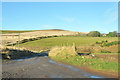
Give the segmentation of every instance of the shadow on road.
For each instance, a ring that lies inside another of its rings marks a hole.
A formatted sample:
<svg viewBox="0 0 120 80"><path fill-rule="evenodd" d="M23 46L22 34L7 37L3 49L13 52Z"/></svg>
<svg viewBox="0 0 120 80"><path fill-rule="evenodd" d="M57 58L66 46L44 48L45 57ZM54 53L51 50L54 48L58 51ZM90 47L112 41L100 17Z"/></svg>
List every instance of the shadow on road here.
<svg viewBox="0 0 120 80"><path fill-rule="evenodd" d="M5 60L12 60L21 59L25 59L35 57L41 57L48 56L49 51L39 53L35 53L31 51L27 50L21 50L11 49L5 48L7 49L2 49L2 51L0 53L2 55L2 59Z"/></svg>

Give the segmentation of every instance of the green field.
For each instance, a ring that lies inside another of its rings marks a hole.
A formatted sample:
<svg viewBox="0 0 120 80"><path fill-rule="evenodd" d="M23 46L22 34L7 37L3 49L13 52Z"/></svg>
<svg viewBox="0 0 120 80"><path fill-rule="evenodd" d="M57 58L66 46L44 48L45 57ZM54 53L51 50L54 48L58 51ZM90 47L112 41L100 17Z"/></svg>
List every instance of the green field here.
<svg viewBox="0 0 120 80"><path fill-rule="evenodd" d="M96 43L96 41L106 41L104 40L113 41L118 41L118 38L116 37L80 37L76 36L78 37L70 36L64 36L62 37L55 37L42 39L28 42L21 44L20 43L20 47L24 47L33 49L34 47L35 50L46 49L50 49L51 47L58 46L72 46L73 44L74 43L76 47L83 46L90 46Z"/></svg>

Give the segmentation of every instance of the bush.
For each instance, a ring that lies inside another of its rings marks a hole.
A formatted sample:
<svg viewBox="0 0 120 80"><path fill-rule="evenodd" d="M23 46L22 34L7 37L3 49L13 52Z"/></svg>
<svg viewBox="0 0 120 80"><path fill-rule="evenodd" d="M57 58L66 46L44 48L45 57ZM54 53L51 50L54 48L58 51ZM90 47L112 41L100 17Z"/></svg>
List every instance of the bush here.
<svg viewBox="0 0 120 80"><path fill-rule="evenodd" d="M51 38L53 36L48 36L48 38Z"/></svg>
<svg viewBox="0 0 120 80"><path fill-rule="evenodd" d="M27 39L25 39L19 42L20 43L24 43L30 41Z"/></svg>
<svg viewBox="0 0 120 80"><path fill-rule="evenodd" d="M108 42L108 40L105 41Z"/></svg>
<svg viewBox="0 0 120 80"><path fill-rule="evenodd" d="M34 41L35 39L34 38L30 38L29 41Z"/></svg>
<svg viewBox="0 0 120 80"><path fill-rule="evenodd" d="M57 35L53 35L53 37L59 37Z"/></svg>
<svg viewBox="0 0 120 80"><path fill-rule="evenodd" d="M42 39L42 37L37 37L37 39Z"/></svg>
<svg viewBox="0 0 120 80"><path fill-rule="evenodd" d="M102 42L100 41L96 41L96 44L102 44Z"/></svg>
<svg viewBox="0 0 120 80"><path fill-rule="evenodd" d="M101 53L111 53L111 51L109 51L101 50Z"/></svg>
<svg viewBox="0 0 120 80"><path fill-rule="evenodd" d="M114 32L109 32L109 34L107 34L107 36L112 37L116 37L117 34Z"/></svg>
<svg viewBox="0 0 120 80"><path fill-rule="evenodd" d="M90 31L92 32L88 33L88 36L95 37L100 37L101 35L101 33L97 31Z"/></svg>
<svg viewBox="0 0 120 80"><path fill-rule="evenodd" d="M118 50L118 53L120 53L120 50Z"/></svg>
<svg viewBox="0 0 120 80"><path fill-rule="evenodd" d="M105 40L107 41L96 41L96 44L105 44L109 41Z"/></svg>
<svg viewBox="0 0 120 80"><path fill-rule="evenodd" d="M120 44L120 41L116 41L108 43L101 45L102 46L107 46L107 47Z"/></svg>

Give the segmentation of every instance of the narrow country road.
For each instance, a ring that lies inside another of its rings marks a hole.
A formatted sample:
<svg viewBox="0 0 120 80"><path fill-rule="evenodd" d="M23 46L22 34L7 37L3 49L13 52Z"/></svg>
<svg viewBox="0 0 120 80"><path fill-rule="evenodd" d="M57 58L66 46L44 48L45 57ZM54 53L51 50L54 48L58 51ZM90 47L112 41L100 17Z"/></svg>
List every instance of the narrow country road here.
<svg viewBox="0 0 120 80"><path fill-rule="evenodd" d="M2 68L3 68L2 71L3 69L2 74L3 78L103 78L100 76L91 74L83 71L79 69L72 66L67 65L52 61L49 57L44 55L45 56L38 56L30 58L25 59L21 59L8 61L3 61Z"/></svg>

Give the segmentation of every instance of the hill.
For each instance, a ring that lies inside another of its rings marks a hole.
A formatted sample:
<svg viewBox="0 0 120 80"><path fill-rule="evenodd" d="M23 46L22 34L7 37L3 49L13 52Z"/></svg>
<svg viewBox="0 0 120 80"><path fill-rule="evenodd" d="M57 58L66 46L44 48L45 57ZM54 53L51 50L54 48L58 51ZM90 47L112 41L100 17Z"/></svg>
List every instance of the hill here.
<svg viewBox="0 0 120 80"><path fill-rule="evenodd" d="M40 31L66 31L68 30L56 29L48 29L44 30L21 30L23 31L17 30L0 30L0 33L4 34L11 33L22 33L27 32Z"/></svg>

